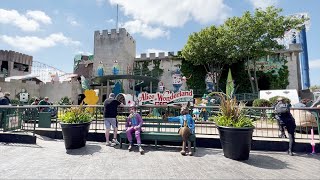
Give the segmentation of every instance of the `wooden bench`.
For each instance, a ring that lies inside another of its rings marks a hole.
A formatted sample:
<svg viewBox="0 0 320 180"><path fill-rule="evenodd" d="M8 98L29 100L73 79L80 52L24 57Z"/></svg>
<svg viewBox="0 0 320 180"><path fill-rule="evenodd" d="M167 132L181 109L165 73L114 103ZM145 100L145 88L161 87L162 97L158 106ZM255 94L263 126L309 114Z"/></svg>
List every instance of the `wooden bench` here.
<svg viewBox="0 0 320 180"><path fill-rule="evenodd" d="M155 147L157 147L159 141L176 142L181 142L181 146L182 144L182 139L178 132L180 125L179 123L174 123L166 121L162 119L144 119L144 123L142 127L142 132L140 135L143 144L143 140L154 140L155 144ZM127 142L126 132L122 131L119 135L120 148L122 148L122 143ZM196 150L196 138L195 134L192 134L189 138L193 146L193 152L197 151ZM136 142L135 137L133 134L133 141Z"/></svg>

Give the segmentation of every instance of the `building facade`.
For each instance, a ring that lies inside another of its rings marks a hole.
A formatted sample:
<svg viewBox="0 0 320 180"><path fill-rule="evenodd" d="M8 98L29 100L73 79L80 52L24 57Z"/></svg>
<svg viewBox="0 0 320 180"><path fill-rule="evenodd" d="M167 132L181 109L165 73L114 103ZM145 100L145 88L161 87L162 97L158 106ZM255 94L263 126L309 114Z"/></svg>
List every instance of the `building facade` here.
<svg viewBox="0 0 320 180"><path fill-rule="evenodd" d="M32 63L33 61L33 57L25 54L20 53L13 51L0 50L0 73L3 77L16 76L21 76L31 74Z"/></svg>

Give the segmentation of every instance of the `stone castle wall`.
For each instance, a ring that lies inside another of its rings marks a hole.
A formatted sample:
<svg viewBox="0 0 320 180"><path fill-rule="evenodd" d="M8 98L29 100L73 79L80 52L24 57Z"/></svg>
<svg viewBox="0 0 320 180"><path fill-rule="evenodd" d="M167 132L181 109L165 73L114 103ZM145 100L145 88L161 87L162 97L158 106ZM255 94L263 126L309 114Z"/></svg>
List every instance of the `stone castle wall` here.
<svg viewBox="0 0 320 180"><path fill-rule="evenodd" d="M93 72L95 73L100 62L102 62L104 66L106 74L111 74L112 70L112 66L114 65L114 61L117 60L121 71L126 71L128 67L133 65L136 53L136 43L132 36L123 28L120 28L118 33L115 28L110 31L104 29L102 32L98 31L94 31L94 57ZM126 93L129 89L128 83L124 81L123 87Z"/></svg>
<svg viewBox="0 0 320 180"><path fill-rule="evenodd" d="M0 82L0 86L2 90L2 92L10 92L11 96L10 95L10 99L17 99L15 96L20 93L24 88L28 94L29 92L29 98L36 97L49 97L49 101L54 103L59 102L61 98L66 96L70 98L75 103L73 104L77 104L78 96L78 94L81 94L81 87L78 81L66 82L61 82L49 83L43 84L45 83L36 84L36 82L32 81L28 81L24 82L20 80L12 80L9 82Z"/></svg>
<svg viewBox="0 0 320 180"><path fill-rule="evenodd" d="M9 82L0 82L0 85L2 92L10 92L10 99L16 99L16 97L15 96L22 92L22 89L24 89L29 93L30 97L35 97L33 96L39 97L40 93L40 85L35 82L31 81L22 82L21 80L12 80Z"/></svg>
<svg viewBox="0 0 320 180"><path fill-rule="evenodd" d="M33 57L28 55L13 51L1 50L0 51L0 66L1 66L3 61L8 61L8 75L11 76L17 76L26 75L31 73L32 64L33 60ZM28 66L28 70L27 72L14 69L14 63L18 63L23 64Z"/></svg>
<svg viewBox="0 0 320 180"><path fill-rule="evenodd" d="M160 59L160 69L163 69L163 73L161 77L159 79L159 83L162 82L165 88L172 91L174 90L172 83L173 83L172 74L173 71L176 70L179 65L181 66L182 62L181 59L175 58L173 58L173 57L178 54L174 54L174 52L168 52L168 54L169 55L165 56L165 52L159 52L158 56L156 56L156 53L150 53L147 55L146 53L142 53L140 56L140 58L135 58L135 63L142 63L145 61L149 61L150 63L148 67L150 71L151 70L154 68L154 61L159 61ZM186 85L187 84L183 83L181 89L184 90L186 89ZM158 85L159 84L155 85L158 86Z"/></svg>

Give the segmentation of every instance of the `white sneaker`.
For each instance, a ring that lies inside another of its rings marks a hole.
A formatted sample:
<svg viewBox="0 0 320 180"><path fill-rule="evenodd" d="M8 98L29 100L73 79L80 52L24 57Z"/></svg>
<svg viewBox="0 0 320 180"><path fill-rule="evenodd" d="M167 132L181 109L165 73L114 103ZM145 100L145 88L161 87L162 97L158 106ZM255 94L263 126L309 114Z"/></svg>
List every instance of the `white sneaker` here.
<svg viewBox="0 0 320 180"><path fill-rule="evenodd" d="M131 151L132 149L132 145L129 145L128 150Z"/></svg>
<svg viewBox="0 0 320 180"><path fill-rule="evenodd" d="M142 147L140 145L139 147L139 151L141 154L145 152L144 151Z"/></svg>
<svg viewBox="0 0 320 180"><path fill-rule="evenodd" d="M111 146L111 143L110 142L106 142L106 146Z"/></svg>
<svg viewBox="0 0 320 180"><path fill-rule="evenodd" d="M117 145L121 144L115 139L113 139L112 142L113 143L116 145Z"/></svg>

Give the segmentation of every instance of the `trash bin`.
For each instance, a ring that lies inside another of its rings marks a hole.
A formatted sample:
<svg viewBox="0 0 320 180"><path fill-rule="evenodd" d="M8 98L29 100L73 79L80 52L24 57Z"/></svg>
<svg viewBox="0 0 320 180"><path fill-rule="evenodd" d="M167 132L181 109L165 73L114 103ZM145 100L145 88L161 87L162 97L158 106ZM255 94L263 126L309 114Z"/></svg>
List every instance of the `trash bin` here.
<svg viewBox="0 0 320 180"><path fill-rule="evenodd" d="M50 128L51 126L51 113L49 112L39 112L39 120L38 127L43 128Z"/></svg>

